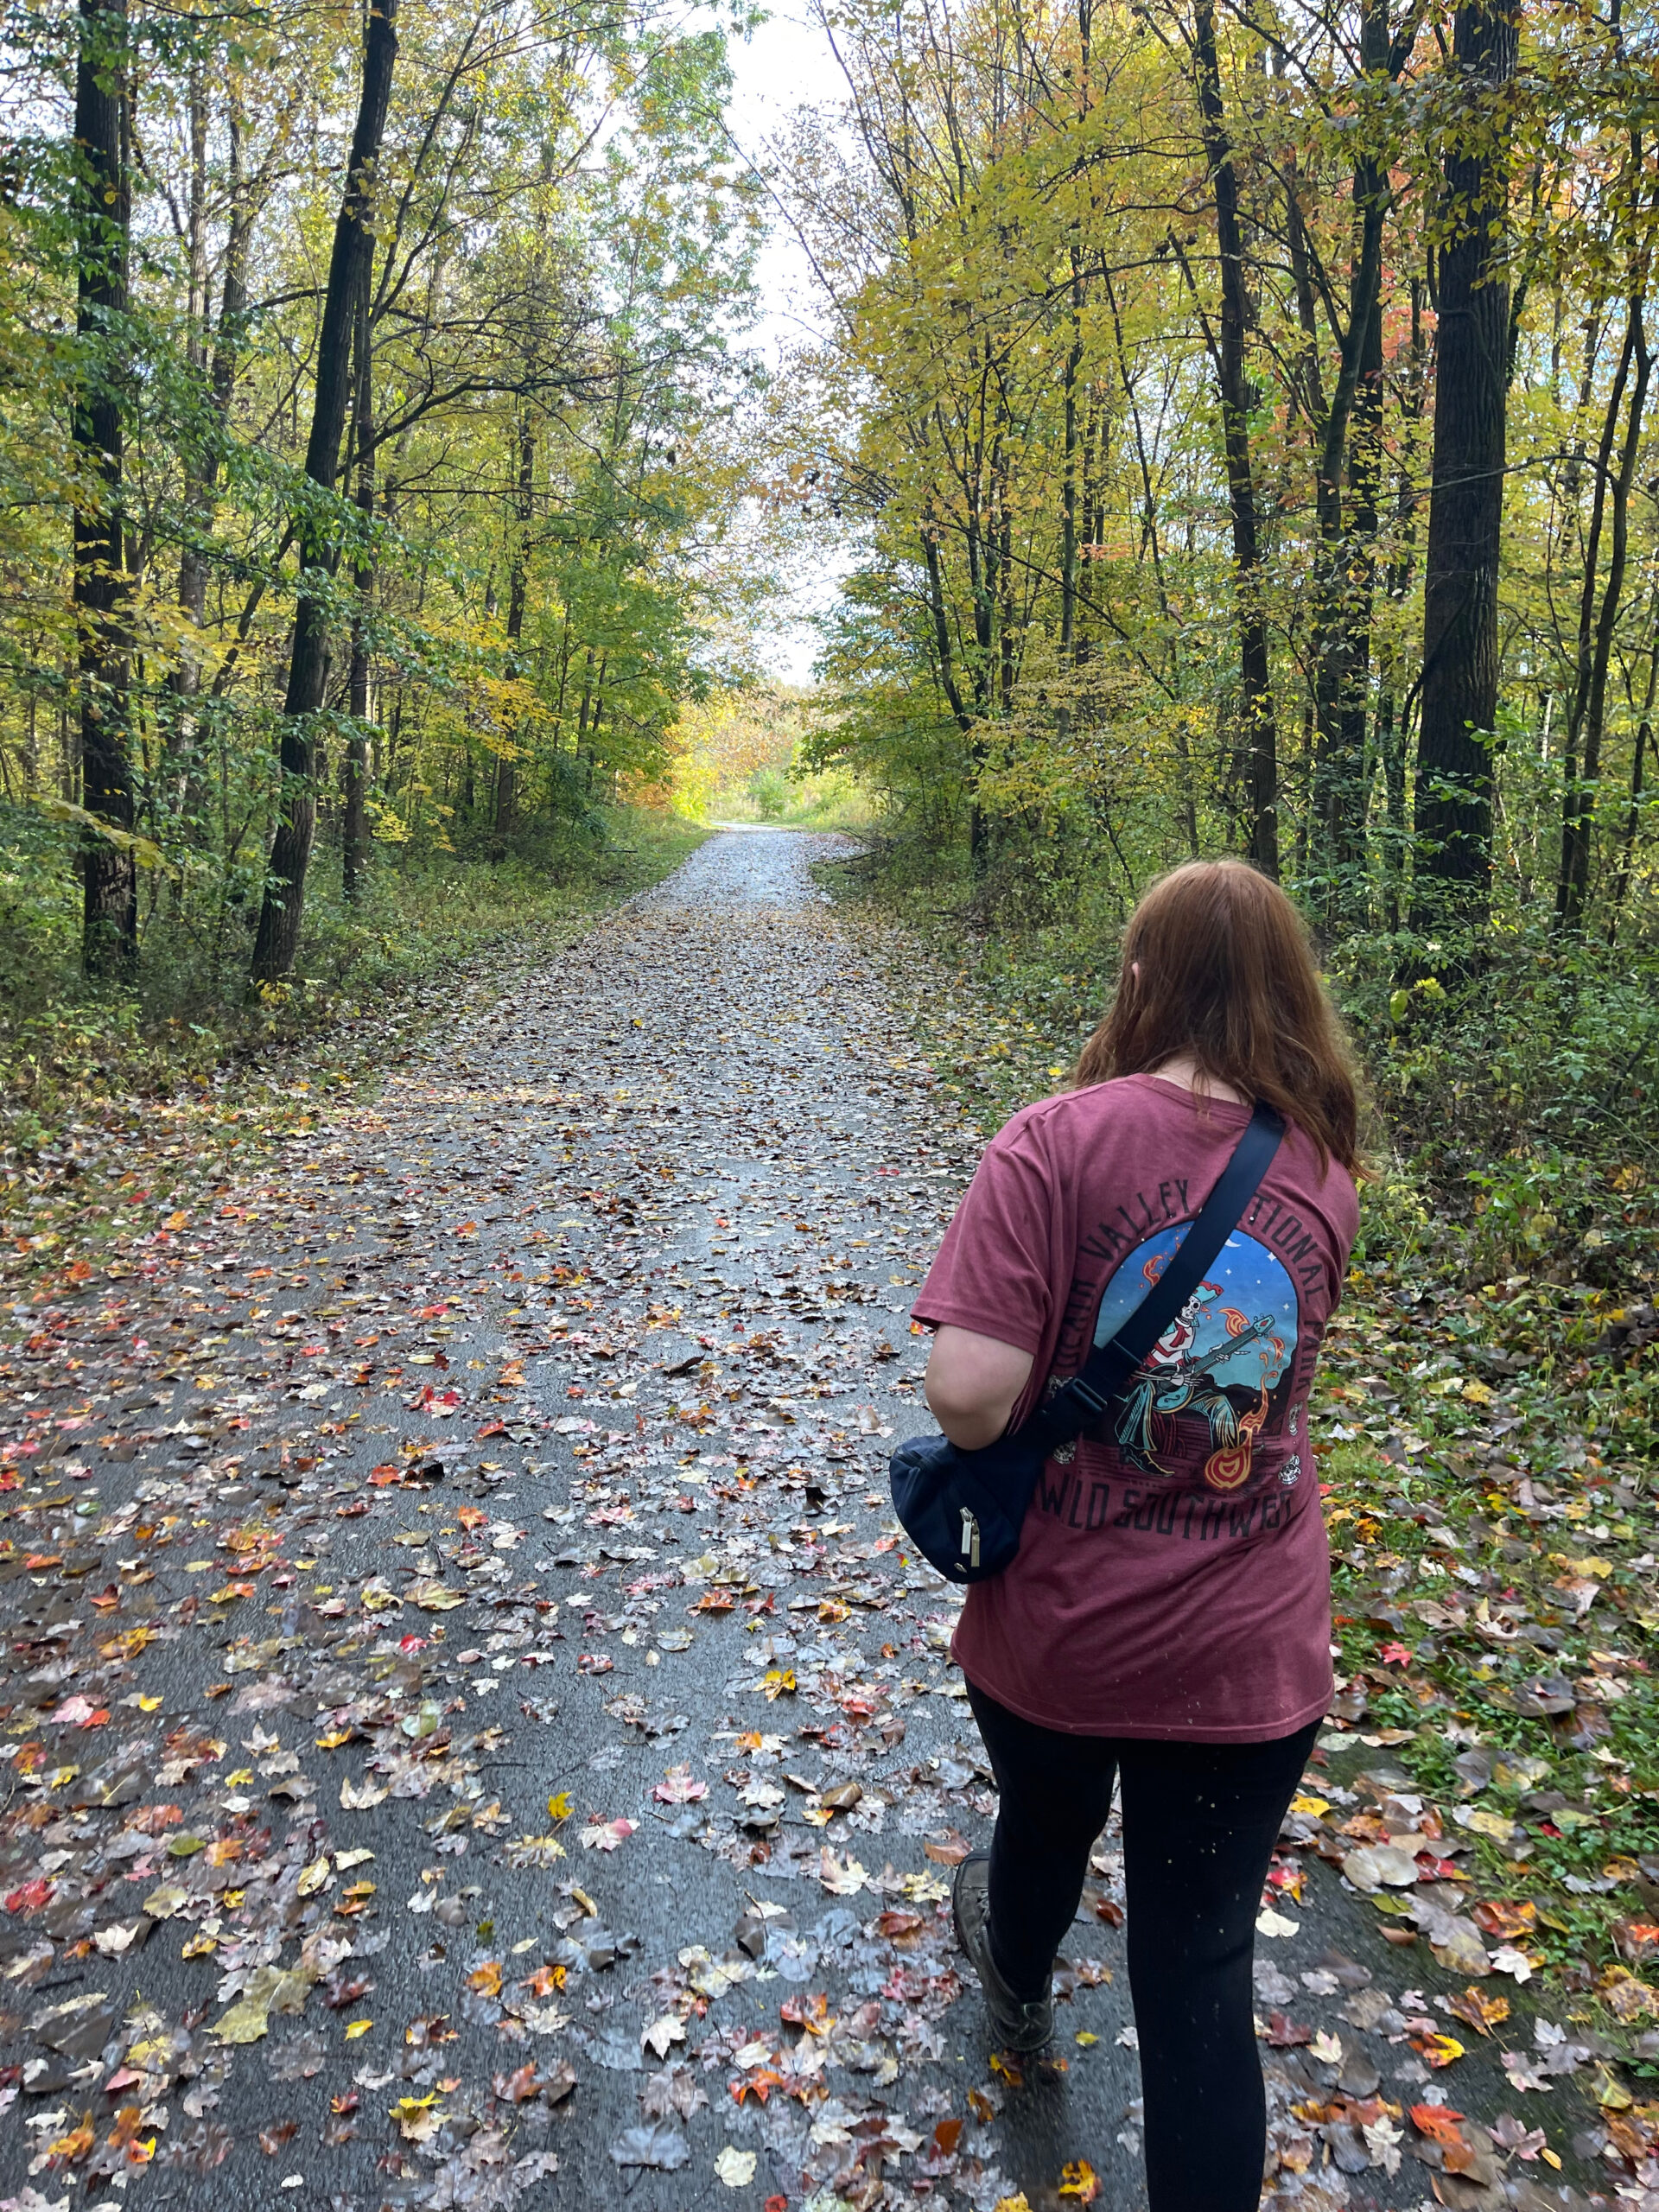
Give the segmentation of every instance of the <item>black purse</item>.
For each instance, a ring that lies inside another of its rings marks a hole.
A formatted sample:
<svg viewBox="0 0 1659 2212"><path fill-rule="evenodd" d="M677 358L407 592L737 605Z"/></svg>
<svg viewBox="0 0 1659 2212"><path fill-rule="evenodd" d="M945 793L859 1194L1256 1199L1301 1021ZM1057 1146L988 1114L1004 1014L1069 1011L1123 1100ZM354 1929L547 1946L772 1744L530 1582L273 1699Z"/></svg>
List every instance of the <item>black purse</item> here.
<svg viewBox="0 0 1659 2212"><path fill-rule="evenodd" d="M919 1552L947 1580L967 1585L1001 1573L1017 1554L1023 1523L1039 1470L1055 1451L1101 1419L1177 1317L1236 1226L1280 1147L1285 1123L1274 1110L1259 1102L1226 1166L1153 1289L1110 1340L1092 1348L1083 1367L1016 1430L979 1451L963 1451L939 1434L908 1439L890 1457L890 1485L898 1518Z"/></svg>

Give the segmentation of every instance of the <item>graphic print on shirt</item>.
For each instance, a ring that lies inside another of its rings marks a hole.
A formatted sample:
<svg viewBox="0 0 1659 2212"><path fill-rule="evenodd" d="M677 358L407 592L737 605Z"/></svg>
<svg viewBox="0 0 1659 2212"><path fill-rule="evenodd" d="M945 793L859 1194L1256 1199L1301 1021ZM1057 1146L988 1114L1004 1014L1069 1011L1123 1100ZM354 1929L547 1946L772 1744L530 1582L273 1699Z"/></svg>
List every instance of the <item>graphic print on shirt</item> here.
<svg viewBox="0 0 1659 2212"><path fill-rule="evenodd" d="M1256 1437L1283 1429L1298 1336L1298 1299L1286 1266L1263 1244L1241 1230L1234 1231L1202 1281L1125 1389L1113 1420L1112 1434L1124 1461L1143 1474L1201 1481L1211 1490L1232 1492L1249 1481ZM1154 1286L1188 1231L1185 1223L1148 1237L1114 1272L1102 1296L1093 1333L1097 1346L1116 1334Z"/></svg>

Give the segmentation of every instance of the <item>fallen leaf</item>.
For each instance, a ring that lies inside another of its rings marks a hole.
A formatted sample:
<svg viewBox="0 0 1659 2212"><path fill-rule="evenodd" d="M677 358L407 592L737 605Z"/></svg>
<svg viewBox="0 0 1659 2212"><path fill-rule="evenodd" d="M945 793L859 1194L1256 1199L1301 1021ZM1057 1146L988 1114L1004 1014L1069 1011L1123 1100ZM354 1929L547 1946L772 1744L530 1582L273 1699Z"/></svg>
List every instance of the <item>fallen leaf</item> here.
<svg viewBox="0 0 1659 2212"><path fill-rule="evenodd" d="M1431 2068L1438 2069L1448 2067L1465 2055L1465 2047L1454 2037L1439 2033L1413 2036L1409 2039L1412 2048L1417 2050Z"/></svg>
<svg viewBox="0 0 1659 2212"><path fill-rule="evenodd" d="M1458 2124L1466 2116L1462 2113L1442 2106L1422 2103L1410 2107L1410 2117L1414 2126L1425 2136L1446 2146L1463 2147L1465 2143Z"/></svg>
<svg viewBox="0 0 1659 2212"><path fill-rule="evenodd" d="M421 2143L429 2140L436 2133L445 2116L437 2106L437 2092L429 2092L423 2096L405 2095L389 2108L404 2141Z"/></svg>
<svg viewBox="0 0 1659 2212"><path fill-rule="evenodd" d="M826 1846L821 1851L819 1865L819 1880L824 1890L832 1895L850 1896L858 1893L865 1885L868 1878L865 1867L849 1855L843 1859Z"/></svg>
<svg viewBox="0 0 1659 2212"><path fill-rule="evenodd" d="M626 2129L611 2145L610 2157L620 2167L638 2167L671 2171L679 2170L688 2163L690 2153L686 2139L670 2122L660 2120Z"/></svg>
<svg viewBox="0 0 1659 2212"><path fill-rule="evenodd" d="M417 1582L409 1592L410 1599L420 1609L430 1611L443 1611L460 1608L467 1602L465 1592L449 1586L436 1578L429 1578Z"/></svg>
<svg viewBox="0 0 1659 2212"><path fill-rule="evenodd" d="M684 2042L685 2030L683 2022L676 2014L664 2014L645 2026L641 2032L641 2046L652 2050L658 2058L664 2058L673 2044Z"/></svg>
<svg viewBox="0 0 1659 2212"><path fill-rule="evenodd" d="M514 2104L523 2103L539 2094L541 2083L534 2063L526 2063L509 2074L497 2074L493 2080L493 2093L499 2098Z"/></svg>
<svg viewBox="0 0 1659 2212"><path fill-rule="evenodd" d="M1490 2037L1492 2026L1508 2018L1511 2009L1508 1998L1489 1996L1471 1986L1463 1993L1446 2000L1449 2012L1474 2029L1484 2037Z"/></svg>
<svg viewBox="0 0 1659 2212"><path fill-rule="evenodd" d="M595 1823L582 1829L580 1838L582 1847L608 1853L616 1851L635 1830L636 1824L623 1817L604 1823Z"/></svg>
<svg viewBox="0 0 1659 2212"><path fill-rule="evenodd" d="M1496 2145L1506 2152L1530 2163L1546 2148L1547 2138L1543 2128L1529 2130L1522 2122L1506 2113L1491 2124L1490 2132Z"/></svg>
<svg viewBox="0 0 1659 2212"><path fill-rule="evenodd" d="M1490 1936L1510 1938L1531 1931L1536 1923L1536 1906L1531 1900L1512 1901L1494 1900L1477 1903L1471 1907L1471 1916L1483 1931Z"/></svg>

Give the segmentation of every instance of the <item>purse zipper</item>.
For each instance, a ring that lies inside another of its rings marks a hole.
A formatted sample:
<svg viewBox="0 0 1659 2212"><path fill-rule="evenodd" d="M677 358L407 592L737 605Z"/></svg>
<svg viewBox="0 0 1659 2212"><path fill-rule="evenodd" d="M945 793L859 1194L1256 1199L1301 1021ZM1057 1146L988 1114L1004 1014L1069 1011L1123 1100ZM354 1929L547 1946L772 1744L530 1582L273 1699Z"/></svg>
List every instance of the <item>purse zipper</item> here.
<svg viewBox="0 0 1659 2212"><path fill-rule="evenodd" d="M976 1518L969 1510L963 1508L962 1511L962 1525L960 1555L966 1563L976 1567L980 1564L980 1529Z"/></svg>

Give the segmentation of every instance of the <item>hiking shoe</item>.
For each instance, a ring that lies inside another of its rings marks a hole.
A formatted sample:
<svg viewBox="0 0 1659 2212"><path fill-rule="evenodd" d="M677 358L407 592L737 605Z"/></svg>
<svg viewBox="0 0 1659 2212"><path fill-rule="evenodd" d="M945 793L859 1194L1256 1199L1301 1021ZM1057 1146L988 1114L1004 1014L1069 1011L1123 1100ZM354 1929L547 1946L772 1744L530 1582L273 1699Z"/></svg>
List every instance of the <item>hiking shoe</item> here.
<svg viewBox="0 0 1659 2212"><path fill-rule="evenodd" d="M1021 2001L1008 1989L992 1958L988 1933L988 1854L975 1853L958 1864L952 1887L953 1918L957 1942L977 1974L994 2031L1002 2047L1015 2053L1032 2054L1050 2042L1053 2030L1052 1997L1046 1992L1039 2000Z"/></svg>

